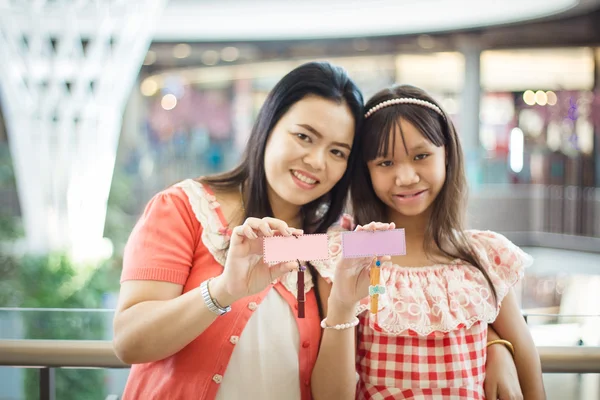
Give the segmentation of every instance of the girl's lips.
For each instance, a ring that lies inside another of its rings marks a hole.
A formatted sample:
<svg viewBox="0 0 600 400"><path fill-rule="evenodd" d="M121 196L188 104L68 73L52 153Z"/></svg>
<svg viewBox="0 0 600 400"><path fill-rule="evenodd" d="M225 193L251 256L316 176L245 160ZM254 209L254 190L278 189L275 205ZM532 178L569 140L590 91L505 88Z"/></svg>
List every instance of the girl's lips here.
<svg viewBox="0 0 600 400"><path fill-rule="evenodd" d="M402 193L400 193L393 196L398 196L404 198L408 198L416 196L421 194L425 192L426 190L426 189L424 190L414 191Z"/></svg>
<svg viewBox="0 0 600 400"><path fill-rule="evenodd" d="M424 194L428 191L426 190L422 190L424 191L415 192L411 195L395 195L393 196L395 201L396 202L400 204L407 204L420 201L422 198L423 200Z"/></svg>

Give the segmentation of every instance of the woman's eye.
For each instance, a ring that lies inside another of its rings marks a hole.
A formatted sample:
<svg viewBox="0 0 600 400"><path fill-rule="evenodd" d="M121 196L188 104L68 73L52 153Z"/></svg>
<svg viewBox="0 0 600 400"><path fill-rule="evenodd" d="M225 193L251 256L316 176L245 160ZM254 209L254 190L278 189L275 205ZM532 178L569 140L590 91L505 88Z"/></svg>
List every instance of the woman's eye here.
<svg viewBox="0 0 600 400"><path fill-rule="evenodd" d="M428 157L430 155L426 154L421 154L417 155L414 159L417 161L422 160Z"/></svg>
<svg viewBox="0 0 600 400"><path fill-rule="evenodd" d="M306 142L310 142L311 140L309 136L305 134L301 133L297 133L296 136L301 140Z"/></svg>
<svg viewBox="0 0 600 400"><path fill-rule="evenodd" d="M379 163L378 164L378 165L384 167L388 167L392 165L392 161L386 160L387 161L383 161Z"/></svg>
<svg viewBox="0 0 600 400"><path fill-rule="evenodd" d="M343 152L339 150L332 150L331 152L337 157L344 158L344 159L346 158L346 154Z"/></svg>

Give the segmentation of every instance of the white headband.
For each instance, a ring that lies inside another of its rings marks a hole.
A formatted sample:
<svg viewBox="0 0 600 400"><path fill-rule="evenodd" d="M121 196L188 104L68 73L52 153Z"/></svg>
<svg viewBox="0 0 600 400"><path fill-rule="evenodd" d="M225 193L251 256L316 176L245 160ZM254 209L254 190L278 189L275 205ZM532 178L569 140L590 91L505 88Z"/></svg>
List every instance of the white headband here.
<svg viewBox="0 0 600 400"><path fill-rule="evenodd" d="M424 100L413 98L396 98L387 100L380 103L368 110L364 116L366 120L368 118L377 111L390 106L400 104L412 104L426 107L431 109L435 111L439 114L445 119L445 116L443 112L439 107L432 103Z"/></svg>

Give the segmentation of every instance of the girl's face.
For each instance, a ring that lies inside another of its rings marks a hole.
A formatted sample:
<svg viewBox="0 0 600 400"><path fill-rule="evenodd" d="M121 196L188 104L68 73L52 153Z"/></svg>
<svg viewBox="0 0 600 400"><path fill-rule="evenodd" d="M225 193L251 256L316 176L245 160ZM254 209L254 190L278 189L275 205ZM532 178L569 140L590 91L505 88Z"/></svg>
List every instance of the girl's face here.
<svg viewBox="0 0 600 400"><path fill-rule="evenodd" d="M264 165L269 189L270 200L300 206L310 203L329 192L345 173L354 138L355 122L349 107L343 102L339 103L316 96L307 96L293 105L276 124L268 139L265 151Z"/></svg>
<svg viewBox="0 0 600 400"><path fill-rule="evenodd" d="M418 216L428 211L443 187L446 177L446 158L444 146L437 147L425 138L417 128L407 121L400 119L399 123L401 130L396 130L389 135L389 154L384 154L368 162L368 166L374 190L379 199L385 203L390 209L404 217L411 217Z"/></svg>

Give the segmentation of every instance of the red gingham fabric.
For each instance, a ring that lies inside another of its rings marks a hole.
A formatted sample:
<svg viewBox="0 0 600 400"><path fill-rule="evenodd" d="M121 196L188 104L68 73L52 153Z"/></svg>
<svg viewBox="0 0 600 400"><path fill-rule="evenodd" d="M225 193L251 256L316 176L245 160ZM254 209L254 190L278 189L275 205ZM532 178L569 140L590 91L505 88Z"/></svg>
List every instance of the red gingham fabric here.
<svg viewBox="0 0 600 400"><path fill-rule="evenodd" d="M365 311L359 316L360 322L358 339L357 368L360 379L357 388L357 399L387 400L392 399L478 400L485 399L483 384L485 377L486 345L487 341L487 323L478 322L469 329L462 328L443 335L415 336L389 336L376 331L369 326L369 312Z"/></svg>
<svg viewBox="0 0 600 400"><path fill-rule="evenodd" d="M496 297L492 296L484 275L474 267L459 260L450 263L416 268L382 264L379 283L386 287L386 292L379 295L379 307L376 315L371 315L368 309L369 298L364 299L357 310L360 321L358 331L357 370L359 377L357 388L357 399L481 400L485 398L484 388L487 335L487 325L496 319L502 299L523 276L525 270L534 260L502 235L494 232L472 230L466 232L496 291Z"/></svg>

